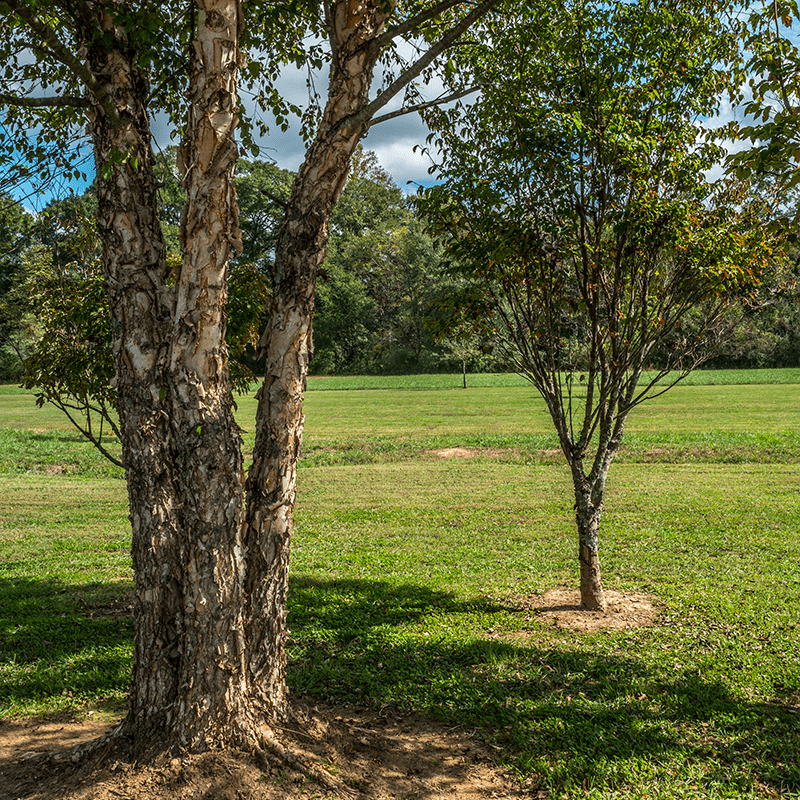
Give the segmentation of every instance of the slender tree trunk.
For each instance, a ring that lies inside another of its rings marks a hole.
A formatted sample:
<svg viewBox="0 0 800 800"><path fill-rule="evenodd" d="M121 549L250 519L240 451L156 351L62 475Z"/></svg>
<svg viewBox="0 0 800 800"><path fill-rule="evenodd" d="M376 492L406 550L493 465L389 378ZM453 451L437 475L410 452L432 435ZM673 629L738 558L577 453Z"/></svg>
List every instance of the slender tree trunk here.
<svg viewBox="0 0 800 800"><path fill-rule="evenodd" d="M576 521L579 539L579 553L581 604L585 609L605 611L606 603L602 582L599 555L599 535L603 506L605 475L591 483L586 477L580 465L574 464L572 468L575 498Z"/></svg>

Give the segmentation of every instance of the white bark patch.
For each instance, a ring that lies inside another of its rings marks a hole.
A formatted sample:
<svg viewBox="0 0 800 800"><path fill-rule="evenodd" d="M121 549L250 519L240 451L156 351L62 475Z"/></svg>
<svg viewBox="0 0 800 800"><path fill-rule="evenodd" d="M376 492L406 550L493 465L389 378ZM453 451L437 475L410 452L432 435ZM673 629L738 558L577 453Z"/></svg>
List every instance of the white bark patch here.
<svg viewBox="0 0 800 800"><path fill-rule="evenodd" d="M129 364L137 378L141 380L148 376L155 363L155 354L152 352L143 352L135 341L126 340L124 349L128 357Z"/></svg>

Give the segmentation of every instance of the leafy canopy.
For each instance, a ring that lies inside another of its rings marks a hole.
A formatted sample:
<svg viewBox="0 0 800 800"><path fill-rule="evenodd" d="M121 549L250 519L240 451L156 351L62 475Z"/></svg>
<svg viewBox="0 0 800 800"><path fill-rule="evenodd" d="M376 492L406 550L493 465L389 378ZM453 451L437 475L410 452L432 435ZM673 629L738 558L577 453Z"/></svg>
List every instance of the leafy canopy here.
<svg viewBox="0 0 800 800"><path fill-rule="evenodd" d="M725 63L735 63L738 41L721 23L718 4L685 1L593 2L576 0L542 15L523 8L494 25L492 36L461 54L465 65L485 87L481 99L467 108L431 112L432 139L442 151L441 184L422 195L418 205L447 248L450 270L462 287L451 301L451 326L470 319L475 326L492 329L512 362L531 379L546 399L566 452L580 459L599 431L602 451L620 438L626 414L637 403L660 390L654 382L673 369L683 375L707 357L711 346L728 331L735 300L756 305L763 275L772 265L772 245L762 227L767 208L748 196L747 187L708 181L707 172L724 156L721 148L700 136L698 121L713 113L734 75ZM639 386L641 373L656 360L661 368L653 383Z"/></svg>

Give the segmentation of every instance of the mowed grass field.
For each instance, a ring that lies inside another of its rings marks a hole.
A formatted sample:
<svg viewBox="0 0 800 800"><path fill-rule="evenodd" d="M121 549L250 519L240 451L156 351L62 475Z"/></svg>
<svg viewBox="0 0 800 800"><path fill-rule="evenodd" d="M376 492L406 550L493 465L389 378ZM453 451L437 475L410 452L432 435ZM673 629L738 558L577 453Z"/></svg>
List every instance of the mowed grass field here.
<svg viewBox="0 0 800 800"><path fill-rule="evenodd" d="M460 389L460 376L310 379L293 548L290 599L290 683L294 691L335 703L412 708L450 723L476 729L533 790L554 798L800 798L800 370L703 373L631 413L623 451L611 469L601 545L606 588L649 593L661 612L652 627L580 635L546 625L531 611L514 610L513 598L578 583L570 480L541 399L517 376L470 376L470 389ZM124 481L54 410L36 408L32 396L13 386L0 391L0 717L121 710L129 676L131 644L129 532ZM254 397L237 399L246 445L252 440Z"/></svg>

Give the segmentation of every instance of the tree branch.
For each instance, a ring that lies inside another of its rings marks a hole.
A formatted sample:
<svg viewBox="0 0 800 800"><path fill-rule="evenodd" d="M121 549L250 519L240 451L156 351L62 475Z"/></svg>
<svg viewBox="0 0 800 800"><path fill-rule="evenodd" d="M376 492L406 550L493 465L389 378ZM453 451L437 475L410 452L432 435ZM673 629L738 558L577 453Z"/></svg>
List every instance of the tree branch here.
<svg viewBox="0 0 800 800"><path fill-rule="evenodd" d="M449 47L477 20L484 16L500 0L484 0L451 29L434 45L389 86L359 112L342 121L341 127L351 131L368 123L373 116L420 74L436 58Z"/></svg>
<svg viewBox="0 0 800 800"><path fill-rule="evenodd" d="M464 90L458 91L446 96L412 106L404 107L395 111L371 119L367 124L370 129L373 126L392 119L411 113L417 112L432 107L445 104L452 101L456 100L482 89L484 85L480 84Z"/></svg>
<svg viewBox="0 0 800 800"><path fill-rule="evenodd" d="M380 48L394 39L407 33L411 33L420 26L437 15L446 11L464 1L462 0L441 0L443 1L435 5L426 11L420 13L386 32L371 43Z"/></svg>
<svg viewBox="0 0 800 800"><path fill-rule="evenodd" d="M780 49L777 49L777 56L778 68L775 72L781 92L781 96L785 107L788 112L793 112L794 108L790 101L785 84L785 78L783 74L783 64L780 55ZM777 41L781 41L779 14L777 0L773 1L773 10L775 26L775 33Z"/></svg>
<svg viewBox="0 0 800 800"><path fill-rule="evenodd" d="M69 68L94 96L99 104L114 124L118 124L120 118L118 110L103 86L95 77L91 71L65 46L50 27L39 19L35 12L18 0L5 0L6 5L26 24L31 31L35 34L49 47L53 57Z"/></svg>
<svg viewBox="0 0 800 800"><path fill-rule="evenodd" d="M87 99L65 96L43 97L23 97L6 94L0 94L0 102L12 106L26 107L30 108L41 107L66 107L87 108L92 105Z"/></svg>
<svg viewBox="0 0 800 800"><path fill-rule="evenodd" d="M284 209L288 208L288 202L282 199L265 189L258 189L259 193L263 195Z"/></svg>

